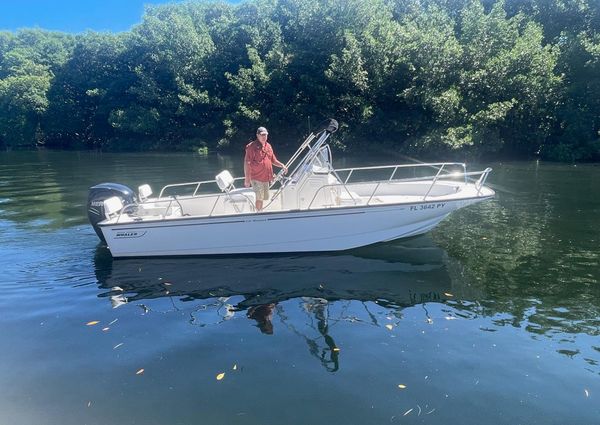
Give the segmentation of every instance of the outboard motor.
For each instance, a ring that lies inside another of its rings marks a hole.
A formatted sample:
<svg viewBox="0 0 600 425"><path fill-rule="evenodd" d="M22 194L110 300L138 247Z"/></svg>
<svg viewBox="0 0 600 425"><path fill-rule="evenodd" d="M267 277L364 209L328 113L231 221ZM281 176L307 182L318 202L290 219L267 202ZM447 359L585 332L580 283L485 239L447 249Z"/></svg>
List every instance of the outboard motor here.
<svg viewBox="0 0 600 425"><path fill-rule="evenodd" d="M102 183L90 188L88 197L87 208L89 220L96 233L102 242L106 243L105 239L98 225L98 223L106 218L104 208L104 200L116 196L122 200L124 205L132 204L136 202L136 196L132 189L124 185L116 183Z"/></svg>

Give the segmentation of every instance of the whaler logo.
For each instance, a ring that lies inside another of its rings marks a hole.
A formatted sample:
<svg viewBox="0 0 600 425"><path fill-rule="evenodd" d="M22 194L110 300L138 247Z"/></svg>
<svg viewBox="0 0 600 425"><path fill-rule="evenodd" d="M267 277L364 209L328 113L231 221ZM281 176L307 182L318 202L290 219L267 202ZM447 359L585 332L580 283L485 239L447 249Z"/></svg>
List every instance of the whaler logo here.
<svg viewBox="0 0 600 425"><path fill-rule="evenodd" d="M116 233L115 238L119 239L124 238L137 238L142 237L148 232L146 231L141 232L137 231L121 231Z"/></svg>

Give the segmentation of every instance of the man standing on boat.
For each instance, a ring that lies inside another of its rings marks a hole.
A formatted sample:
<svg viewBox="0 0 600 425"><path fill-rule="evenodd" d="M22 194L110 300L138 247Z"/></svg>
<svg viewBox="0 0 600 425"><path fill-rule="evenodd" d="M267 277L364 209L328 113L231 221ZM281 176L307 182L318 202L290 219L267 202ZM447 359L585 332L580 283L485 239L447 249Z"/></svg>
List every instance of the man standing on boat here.
<svg viewBox="0 0 600 425"><path fill-rule="evenodd" d="M269 200L269 187L274 178L273 169L273 165L282 168L286 174L287 170L285 165L278 160L275 155L272 146L267 140L268 136L268 130L264 127L258 127L256 134L256 139L251 142L246 146L245 151L244 169L245 177L245 187L252 187L256 195L256 210L260 212L263 208L263 201Z"/></svg>

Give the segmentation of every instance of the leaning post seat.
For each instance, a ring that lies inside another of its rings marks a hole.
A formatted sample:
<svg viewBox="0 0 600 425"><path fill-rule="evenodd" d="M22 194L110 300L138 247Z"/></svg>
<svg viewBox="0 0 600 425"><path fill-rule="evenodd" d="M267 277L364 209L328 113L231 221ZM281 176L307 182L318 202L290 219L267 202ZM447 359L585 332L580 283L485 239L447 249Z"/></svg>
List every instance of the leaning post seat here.
<svg viewBox="0 0 600 425"><path fill-rule="evenodd" d="M240 188L236 189L234 185L234 178L228 170L224 170L215 177L215 180L221 191L225 193L227 197L225 202L232 204L237 212L241 212L244 211L243 205L246 203L250 203L252 209L256 200L255 192L250 188Z"/></svg>

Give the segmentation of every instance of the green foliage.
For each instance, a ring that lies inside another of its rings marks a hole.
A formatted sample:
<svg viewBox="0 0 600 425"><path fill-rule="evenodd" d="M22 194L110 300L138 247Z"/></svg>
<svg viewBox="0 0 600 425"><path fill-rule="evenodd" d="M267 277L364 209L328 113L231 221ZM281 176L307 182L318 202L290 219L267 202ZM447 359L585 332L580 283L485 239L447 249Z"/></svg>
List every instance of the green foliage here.
<svg viewBox="0 0 600 425"><path fill-rule="evenodd" d="M335 117L342 124L334 142L341 148L362 149L362 140L409 152L436 152L439 156L457 153L535 155L561 160L592 160L600 158L600 2L589 0L251 0L237 4L195 1L147 7L140 24L121 34L89 32L76 36L34 29L0 33L0 145L104 148L113 149L240 149L258 125L267 125L278 142L294 142L322 118Z"/></svg>

